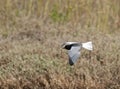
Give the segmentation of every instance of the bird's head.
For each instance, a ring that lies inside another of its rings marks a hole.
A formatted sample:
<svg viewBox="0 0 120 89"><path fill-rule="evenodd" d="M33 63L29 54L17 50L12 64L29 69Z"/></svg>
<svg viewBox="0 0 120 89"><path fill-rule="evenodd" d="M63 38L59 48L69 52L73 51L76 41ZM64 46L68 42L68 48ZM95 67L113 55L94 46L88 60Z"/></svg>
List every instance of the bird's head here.
<svg viewBox="0 0 120 89"><path fill-rule="evenodd" d="M66 43L64 43L60 46L64 49L65 49Z"/></svg>
<svg viewBox="0 0 120 89"><path fill-rule="evenodd" d="M62 48L65 49L70 50L72 46L72 43L70 42L66 42L62 44Z"/></svg>

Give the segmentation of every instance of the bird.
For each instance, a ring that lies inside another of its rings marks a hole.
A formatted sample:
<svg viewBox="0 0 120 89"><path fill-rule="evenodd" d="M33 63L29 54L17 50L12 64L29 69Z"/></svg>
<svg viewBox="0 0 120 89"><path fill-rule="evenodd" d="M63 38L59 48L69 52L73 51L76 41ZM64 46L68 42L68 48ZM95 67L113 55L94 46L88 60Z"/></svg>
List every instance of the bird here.
<svg viewBox="0 0 120 89"><path fill-rule="evenodd" d="M66 42L62 44L62 48L68 50L68 52L69 62L70 66L74 65L77 60L78 60L80 56L80 52L82 48L84 48L91 51L93 50L92 42L90 41L88 42L83 43L81 42Z"/></svg>

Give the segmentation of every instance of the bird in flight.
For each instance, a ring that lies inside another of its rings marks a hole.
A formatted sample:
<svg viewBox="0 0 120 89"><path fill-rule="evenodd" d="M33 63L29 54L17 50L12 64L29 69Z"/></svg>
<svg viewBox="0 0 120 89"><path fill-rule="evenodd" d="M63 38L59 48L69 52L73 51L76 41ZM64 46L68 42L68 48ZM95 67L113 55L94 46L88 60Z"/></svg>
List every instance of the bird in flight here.
<svg viewBox="0 0 120 89"><path fill-rule="evenodd" d="M92 42L91 41L89 42L84 43L78 42L66 42L62 44L62 48L66 49L67 51L68 49L69 63L71 66L74 65L74 64L78 59L80 56L80 52L82 48L84 48L88 50L93 50Z"/></svg>

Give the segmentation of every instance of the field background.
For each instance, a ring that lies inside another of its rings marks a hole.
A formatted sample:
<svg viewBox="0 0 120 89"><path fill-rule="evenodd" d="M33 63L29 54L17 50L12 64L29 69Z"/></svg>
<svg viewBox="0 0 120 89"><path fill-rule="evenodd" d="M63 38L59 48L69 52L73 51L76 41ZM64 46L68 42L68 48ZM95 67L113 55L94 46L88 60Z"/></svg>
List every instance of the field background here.
<svg viewBox="0 0 120 89"><path fill-rule="evenodd" d="M119 89L120 87L120 0L0 0L0 89ZM67 51L61 48L61 44L67 41L77 41L84 42L91 41L93 42L94 50L91 52L84 50L81 51L81 57L74 66L70 66L68 63Z"/></svg>

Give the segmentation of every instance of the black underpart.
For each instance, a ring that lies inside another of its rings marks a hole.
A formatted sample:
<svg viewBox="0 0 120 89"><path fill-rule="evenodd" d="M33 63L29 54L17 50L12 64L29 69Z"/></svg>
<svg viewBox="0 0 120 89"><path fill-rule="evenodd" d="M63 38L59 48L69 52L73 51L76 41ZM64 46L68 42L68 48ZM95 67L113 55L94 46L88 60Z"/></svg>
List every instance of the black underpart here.
<svg viewBox="0 0 120 89"><path fill-rule="evenodd" d="M80 44L69 44L71 45L67 45L66 44L65 49L70 50L72 46L78 46Z"/></svg>

